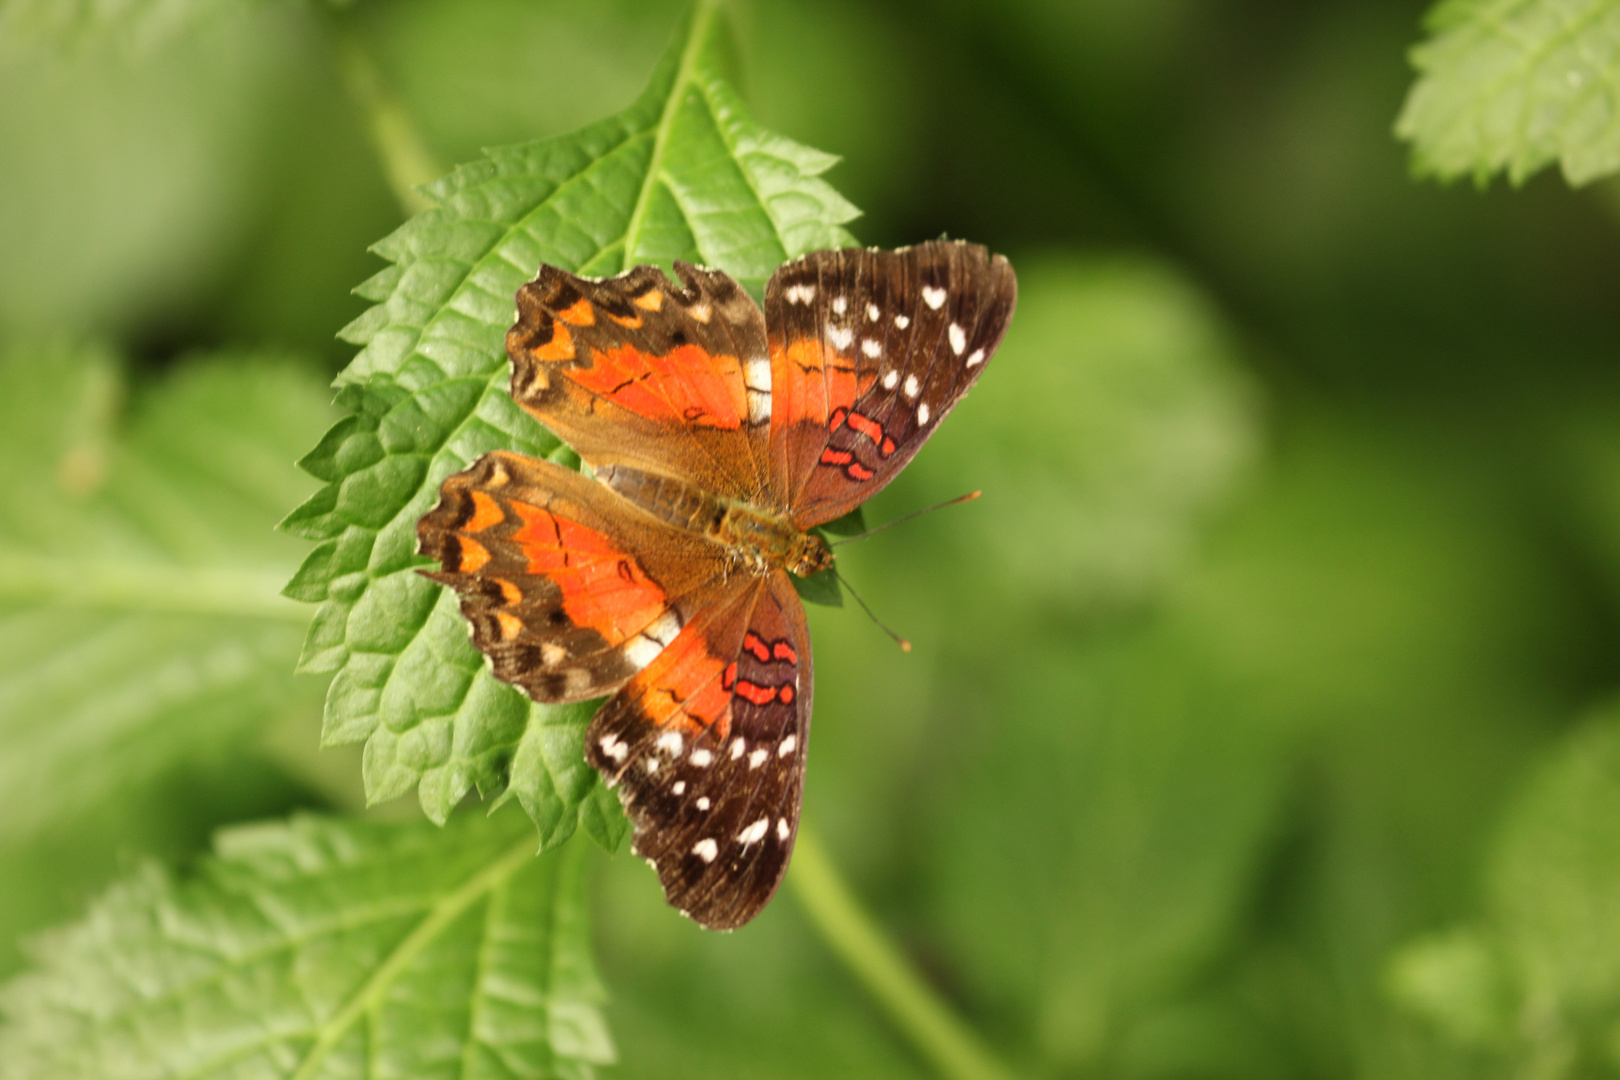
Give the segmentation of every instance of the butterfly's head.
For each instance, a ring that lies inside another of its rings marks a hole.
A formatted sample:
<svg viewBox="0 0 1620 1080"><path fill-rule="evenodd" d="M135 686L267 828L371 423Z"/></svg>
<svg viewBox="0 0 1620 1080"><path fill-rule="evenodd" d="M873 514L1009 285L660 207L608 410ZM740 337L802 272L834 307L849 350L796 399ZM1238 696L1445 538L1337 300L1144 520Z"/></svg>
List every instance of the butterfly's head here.
<svg viewBox="0 0 1620 1080"><path fill-rule="evenodd" d="M826 542L820 536L813 533L800 533L797 537L785 567L796 576L807 577L831 568L834 562L834 554Z"/></svg>

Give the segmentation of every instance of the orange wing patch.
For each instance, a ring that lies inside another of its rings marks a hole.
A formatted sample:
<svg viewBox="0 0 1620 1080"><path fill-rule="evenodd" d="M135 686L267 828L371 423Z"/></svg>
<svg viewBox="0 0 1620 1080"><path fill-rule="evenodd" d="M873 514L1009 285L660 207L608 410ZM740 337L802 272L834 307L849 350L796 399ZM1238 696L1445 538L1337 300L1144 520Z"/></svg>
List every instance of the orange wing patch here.
<svg viewBox="0 0 1620 1080"><path fill-rule="evenodd" d="M728 668L714 653L706 636L696 631L680 634L627 688L627 694L638 701L646 719L659 729L670 728L693 738L707 728L716 740L723 742L730 732L731 679L724 677L728 672L734 676L735 663Z"/></svg>
<svg viewBox="0 0 1620 1080"><path fill-rule="evenodd" d="M568 371L567 376L583 387L636 414L653 420L735 430L747 414L747 398L740 361L734 356L713 356L696 344L686 344L663 356L653 356L629 344L606 350L592 350L590 366Z"/></svg>
<svg viewBox="0 0 1620 1080"><path fill-rule="evenodd" d="M771 342L773 411L785 423L803 420L825 426L836 413L850 409L858 397L870 389L876 378L876 372L870 372L859 379L853 361L827 351L822 341L814 337L795 338L784 346L779 340Z"/></svg>
<svg viewBox="0 0 1620 1080"><path fill-rule="evenodd" d="M550 578L562 592L564 612L575 625L594 629L610 642L623 641L644 629L663 614L667 606L664 590L646 576L636 561L600 533L529 504L512 501L511 506L524 523L510 538L528 559L528 572Z"/></svg>

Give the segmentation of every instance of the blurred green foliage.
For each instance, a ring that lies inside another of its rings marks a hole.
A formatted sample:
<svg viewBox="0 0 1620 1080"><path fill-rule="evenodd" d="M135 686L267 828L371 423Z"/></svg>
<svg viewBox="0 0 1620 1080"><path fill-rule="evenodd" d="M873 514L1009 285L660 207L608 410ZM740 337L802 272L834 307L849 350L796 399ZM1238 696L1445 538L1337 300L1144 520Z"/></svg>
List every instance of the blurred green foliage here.
<svg viewBox="0 0 1620 1080"><path fill-rule="evenodd" d="M1620 246L1613 161L1616 5L1602 0L1498 0L1441 4L1273 0L746 2L730 11L723 65L765 128L845 159L824 178L865 212L848 226L865 243L896 245L949 231L1009 254L1020 274L1020 312L985 381L867 516L872 523L980 487L985 498L842 550L844 574L917 648L903 657L853 607L812 609L819 706L805 811L864 901L944 998L1022 1075L1140 1078L1579 1077L1620 1073L1620 775L1613 696L1620 685ZM685 10L667 0L361 0L352 4L9 2L0 6L0 888L0 972L23 971L22 937L61 923L8 994L0 1076L35 1076L126 977L203 922L224 965L262 930L220 897L246 897L264 912L347 918L377 902L497 915L508 886L478 877L478 854L534 841L520 814L395 823L295 820L231 833L203 859L215 827L307 809L360 813L359 758L317 749L323 679L291 675L308 610L275 597L309 547L269 527L317 486L292 468L335 417L322 388L354 354L332 335L382 297L347 294L385 264L364 251L403 220L343 66L357 50L445 172L489 147L560 135L633 106ZM741 934L708 935L670 913L646 867L574 844L512 873L545 878L565 853L590 871L590 920L620 1076L922 1076L930 1073L785 894ZM402 1001L448 1056L400 1063L406 1075L581 1075L607 1059L578 900L557 908L572 1027L539 1038L561 1058L482 1056L451 990L470 985L452 946L385 973L366 1021L397 1032ZM313 992L342 995L366 959L289 951ZM1482 191L1412 180L1420 172L1513 180ZM265 982L236 1004L287 1019ZM543 973L511 981L534 1021ZM87 971L108 983L104 999L74 1000ZM333 885L323 874L362 864L377 871ZM116 1075L53 1058L66 1075Z"/></svg>

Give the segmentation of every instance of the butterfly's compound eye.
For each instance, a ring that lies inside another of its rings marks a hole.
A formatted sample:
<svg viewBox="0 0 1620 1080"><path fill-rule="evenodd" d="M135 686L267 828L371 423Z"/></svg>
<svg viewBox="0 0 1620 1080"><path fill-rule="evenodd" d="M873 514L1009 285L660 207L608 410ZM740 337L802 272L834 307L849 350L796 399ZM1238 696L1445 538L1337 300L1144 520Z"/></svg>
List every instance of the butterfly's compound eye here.
<svg viewBox="0 0 1620 1080"><path fill-rule="evenodd" d="M798 536L787 566L788 570L797 576L806 577L830 568L834 561L834 555L827 543L819 536L811 533L803 533Z"/></svg>

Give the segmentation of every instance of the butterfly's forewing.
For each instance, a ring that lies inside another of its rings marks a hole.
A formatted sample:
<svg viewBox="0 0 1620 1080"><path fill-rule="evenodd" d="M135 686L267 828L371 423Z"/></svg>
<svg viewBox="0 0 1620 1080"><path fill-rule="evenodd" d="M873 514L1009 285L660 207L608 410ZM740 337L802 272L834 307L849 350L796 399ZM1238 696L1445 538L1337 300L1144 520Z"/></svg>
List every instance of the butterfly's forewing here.
<svg viewBox="0 0 1620 1080"><path fill-rule="evenodd" d="M457 590L476 645L489 656L496 676L544 702L577 701L608 694L645 667L721 589L722 551L700 535L658 522L592 479L549 462L497 451L443 482L439 504L418 522L419 551L440 561L441 570L426 575Z"/></svg>
<svg viewBox="0 0 1620 1080"><path fill-rule="evenodd" d="M587 735L587 759L618 789L634 827L634 849L655 866L669 902L704 926L727 930L749 921L771 897L784 874L797 832L812 698L811 654L803 608L787 576L778 570L765 578L747 578L735 595L696 616L666 650L599 711Z"/></svg>
<svg viewBox="0 0 1620 1080"><path fill-rule="evenodd" d="M765 307L772 363L773 411L770 435L774 492L801 529L839 517L871 497L897 474L976 379L1004 336L1016 302L1016 281L1009 262L976 244L935 241L895 251L850 249L812 253L779 268L766 287Z"/></svg>
<svg viewBox="0 0 1620 1080"><path fill-rule="evenodd" d="M678 287L656 268L644 265L609 279L585 279L548 265L517 293L518 321L507 334L507 351L513 362L512 394L515 400L594 466L623 465L650 473L675 475L715 494L758 501L767 490L770 372L763 316L758 306L728 275L675 263L685 287Z"/></svg>

